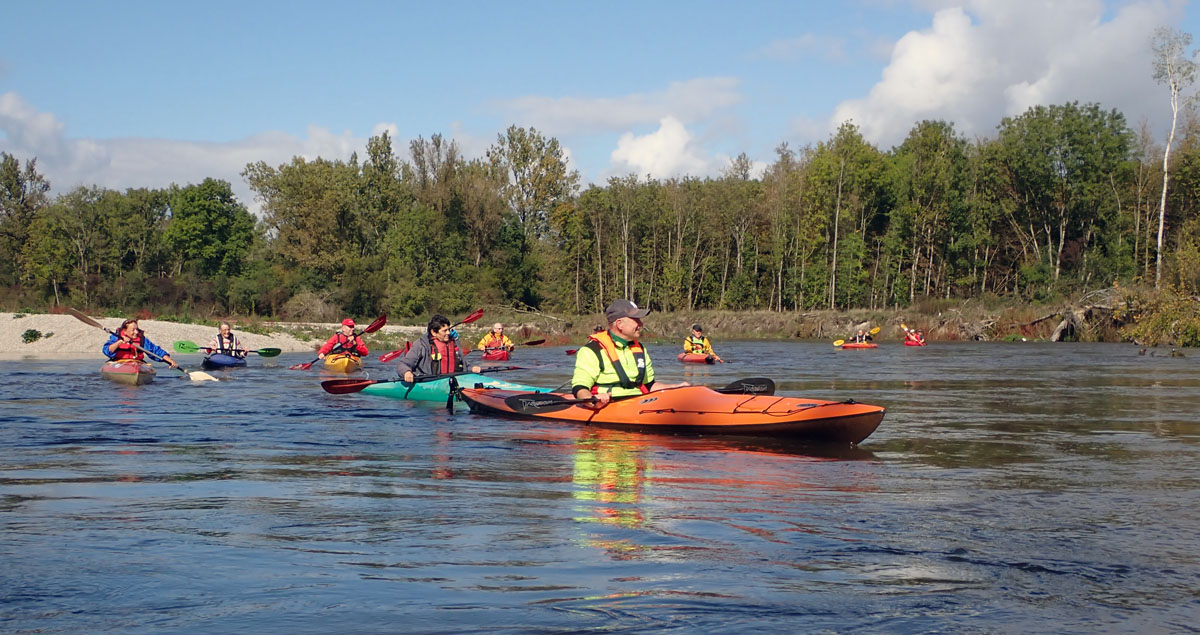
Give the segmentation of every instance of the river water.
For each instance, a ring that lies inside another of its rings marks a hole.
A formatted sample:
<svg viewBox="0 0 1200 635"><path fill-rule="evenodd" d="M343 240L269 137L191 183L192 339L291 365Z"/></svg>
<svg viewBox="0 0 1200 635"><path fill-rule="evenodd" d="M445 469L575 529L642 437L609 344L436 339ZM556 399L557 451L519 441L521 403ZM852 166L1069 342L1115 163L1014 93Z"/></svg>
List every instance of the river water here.
<svg viewBox="0 0 1200 635"><path fill-rule="evenodd" d="M857 449L812 448L778 443L620 433L561 424L517 422L359 394L332 396L319 389L320 373L286 370L307 355L259 359L220 382L187 382L164 368L155 384L125 388L98 377L99 360L9 360L0 363L9 380L0 391L0 631L10 632L367 632L746 631L1197 632L1200 597L1200 351L1178 359L1113 344L935 343L922 350L885 342L877 351L839 351L825 343L717 342L729 365L683 367L668 346L650 347L660 379L722 385L741 377L772 376L782 394L874 403L889 408L880 428ZM503 374L510 380L553 386L569 379L571 358L556 348L519 350L511 362L542 367ZM372 361L370 376L387 379L392 371Z"/></svg>

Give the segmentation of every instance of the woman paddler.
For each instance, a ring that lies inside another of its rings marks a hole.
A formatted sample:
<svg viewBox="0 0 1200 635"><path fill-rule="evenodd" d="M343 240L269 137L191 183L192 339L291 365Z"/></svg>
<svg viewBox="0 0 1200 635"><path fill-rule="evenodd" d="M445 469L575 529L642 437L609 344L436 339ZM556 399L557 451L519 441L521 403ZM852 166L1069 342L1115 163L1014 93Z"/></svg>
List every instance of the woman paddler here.
<svg viewBox="0 0 1200 635"><path fill-rule="evenodd" d="M111 360L135 359L139 361L144 361L144 351L160 358L172 368L177 368L177 364L171 357L169 353L149 340L139 326L136 318L131 318L123 321L119 329L113 334L109 338L102 348L102 352Z"/></svg>

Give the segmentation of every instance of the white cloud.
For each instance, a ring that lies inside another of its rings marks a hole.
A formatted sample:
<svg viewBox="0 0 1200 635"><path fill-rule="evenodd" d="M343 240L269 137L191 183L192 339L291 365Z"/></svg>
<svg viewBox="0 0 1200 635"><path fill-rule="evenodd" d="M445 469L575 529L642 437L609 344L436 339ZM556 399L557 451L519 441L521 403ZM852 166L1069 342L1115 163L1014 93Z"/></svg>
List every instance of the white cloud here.
<svg viewBox="0 0 1200 635"><path fill-rule="evenodd" d="M528 96L498 103L499 107L509 113L523 125L530 125L551 136L624 131L632 127L656 122L669 115L687 123L700 120L716 112L739 104L743 98L739 91L740 80L729 77L712 77L671 83L665 90L651 93L637 93L615 98L596 98Z"/></svg>
<svg viewBox="0 0 1200 635"><path fill-rule="evenodd" d="M319 126L309 126L304 137L277 132L269 132L226 143L213 143L141 138L128 138L97 140L68 138L64 123L51 113L39 112L15 92L0 95L0 149L23 160L36 157L38 171L48 178L56 194L78 187L96 185L116 189L139 187L157 188L177 184L198 183L209 177L228 181L237 197L255 212L259 208L248 186L240 175L248 163L264 161L270 165L286 163L296 156L313 159L319 156L334 159L348 159L351 153L365 149L366 140L347 131L337 134ZM376 134L386 129L395 134L395 124L380 124L373 129Z"/></svg>
<svg viewBox="0 0 1200 635"><path fill-rule="evenodd" d="M1099 0L1064 0L1055 2L998 0L927 0L923 5L936 9L929 29L907 33L897 41L881 79L864 98L841 102L828 125L831 130L847 119L856 122L868 139L885 147L901 142L913 125L922 119L946 119L967 136L991 135L1004 116L1019 115L1034 104L1050 105L1071 101L1092 102L1122 111L1131 125L1143 118L1161 120L1160 100L1146 97L1160 94L1152 80L1149 39L1156 26L1180 22L1179 5L1150 0L1125 4L1105 22L1105 4Z"/></svg>
<svg viewBox="0 0 1200 635"><path fill-rule="evenodd" d="M755 52L753 56L782 61L794 61L813 56L829 61L845 61L847 57L845 39L808 33L794 38L774 40Z"/></svg>
<svg viewBox="0 0 1200 635"><path fill-rule="evenodd" d="M711 173L714 169L709 160L705 159L700 148L696 147L693 137L680 120L672 115L660 119L660 127L654 132L639 137L627 132L620 137L617 147L611 154L614 169L618 172L633 173L639 176L648 175L655 178L665 178L684 175L701 175Z"/></svg>

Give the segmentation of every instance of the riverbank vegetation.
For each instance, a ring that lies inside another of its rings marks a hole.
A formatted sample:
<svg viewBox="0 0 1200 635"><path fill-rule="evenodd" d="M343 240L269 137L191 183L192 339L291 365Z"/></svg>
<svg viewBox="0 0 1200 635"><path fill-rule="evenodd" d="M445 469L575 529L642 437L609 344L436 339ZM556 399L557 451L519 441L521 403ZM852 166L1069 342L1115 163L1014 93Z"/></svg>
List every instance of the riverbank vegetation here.
<svg viewBox="0 0 1200 635"><path fill-rule="evenodd" d="M714 323L724 337L840 337L847 322L915 323L936 338L998 339L1015 333L1058 339L1121 339L1195 345L1200 270L1200 124L1186 121L1170 158L1161 252L1157 246L1164 155L1144 127L1132 129L1121 113L1091 103L1038 106L999 122L994 137L967 139L947 121L916 122L904 142L888 151L871 145L851 122L812 147L778 146L773 162L761 167L742 154L717 178L652 179L630 174L582 188L557 141L529 128L511 127L479 159L464 158L455 143L437 135L416 139L402 158L386 133L370 139L362 157L295 159L281 165L250 163L243 173L262 208L257 218L223 181L121 191L83 186L54 197L34 158L0 154L0 305L3 309L36 310L58 303L120 312L314 321L387 314L419 324L431 313L463 314L479 306L508 307L519 314L557 316L557 333L576 335L598 317L607 301L624 296L659 311L663 331L680 332L697 319ZM1096 304L1086 297L1097 290L1122 289Z"/></svg>

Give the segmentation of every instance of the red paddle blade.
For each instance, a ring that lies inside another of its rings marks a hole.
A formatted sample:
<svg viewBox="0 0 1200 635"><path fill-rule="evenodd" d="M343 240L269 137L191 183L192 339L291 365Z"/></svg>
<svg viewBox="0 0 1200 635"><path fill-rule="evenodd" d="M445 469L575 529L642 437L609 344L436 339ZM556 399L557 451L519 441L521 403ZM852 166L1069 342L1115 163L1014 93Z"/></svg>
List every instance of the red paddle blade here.
<svg viewBox="0 0 1200 635"><path fill-rule="evenodd" d="M565 351L567 355L574 355L577 351L577 349L569 349Z"/></svg>
<svg viewBox="0 0 1200 635"><path fill-rule="evenodd" d="M289 370L309 370L311 367L317 360L313 360L313 361L305 363L298 364L288 367Z"/></svg>
<svg viewBox="0 0 1200 635"><path fill-rule="evenodd" d="M411 341L406 341L405 345L402 349L391 351L380 356L379 361L385 363L394 359L408 352L411 348Z"/></svg>
<svg viewBox="0 0 1200 635"><path fill-rule="evenodd" d="M382 314L362 331L363 334L372 333L383 327L386 323L387 319L387 314Z"/></svg>
<svg viewBox="0 0 1200 635"><path fill-rule="evenodd" d="M484 312L482 309L477 309L462 320L457 324L468 324L478 320L483 316Z"/></svg>
<svg viewBox="0 0 1200 635"><path fill-rule="evenodd" d="M527 341L522 344L524 346L536 346L545 343L546 339L537 339L535 340Z"/></svg>
<svg viewBox="0 0 1200 635"><path fill-rule="evenodd" d="M361 391L366 387L373 384L378 383L383 380L340 379L321 381L321 388L331 394L347 394Z"/></svg>

